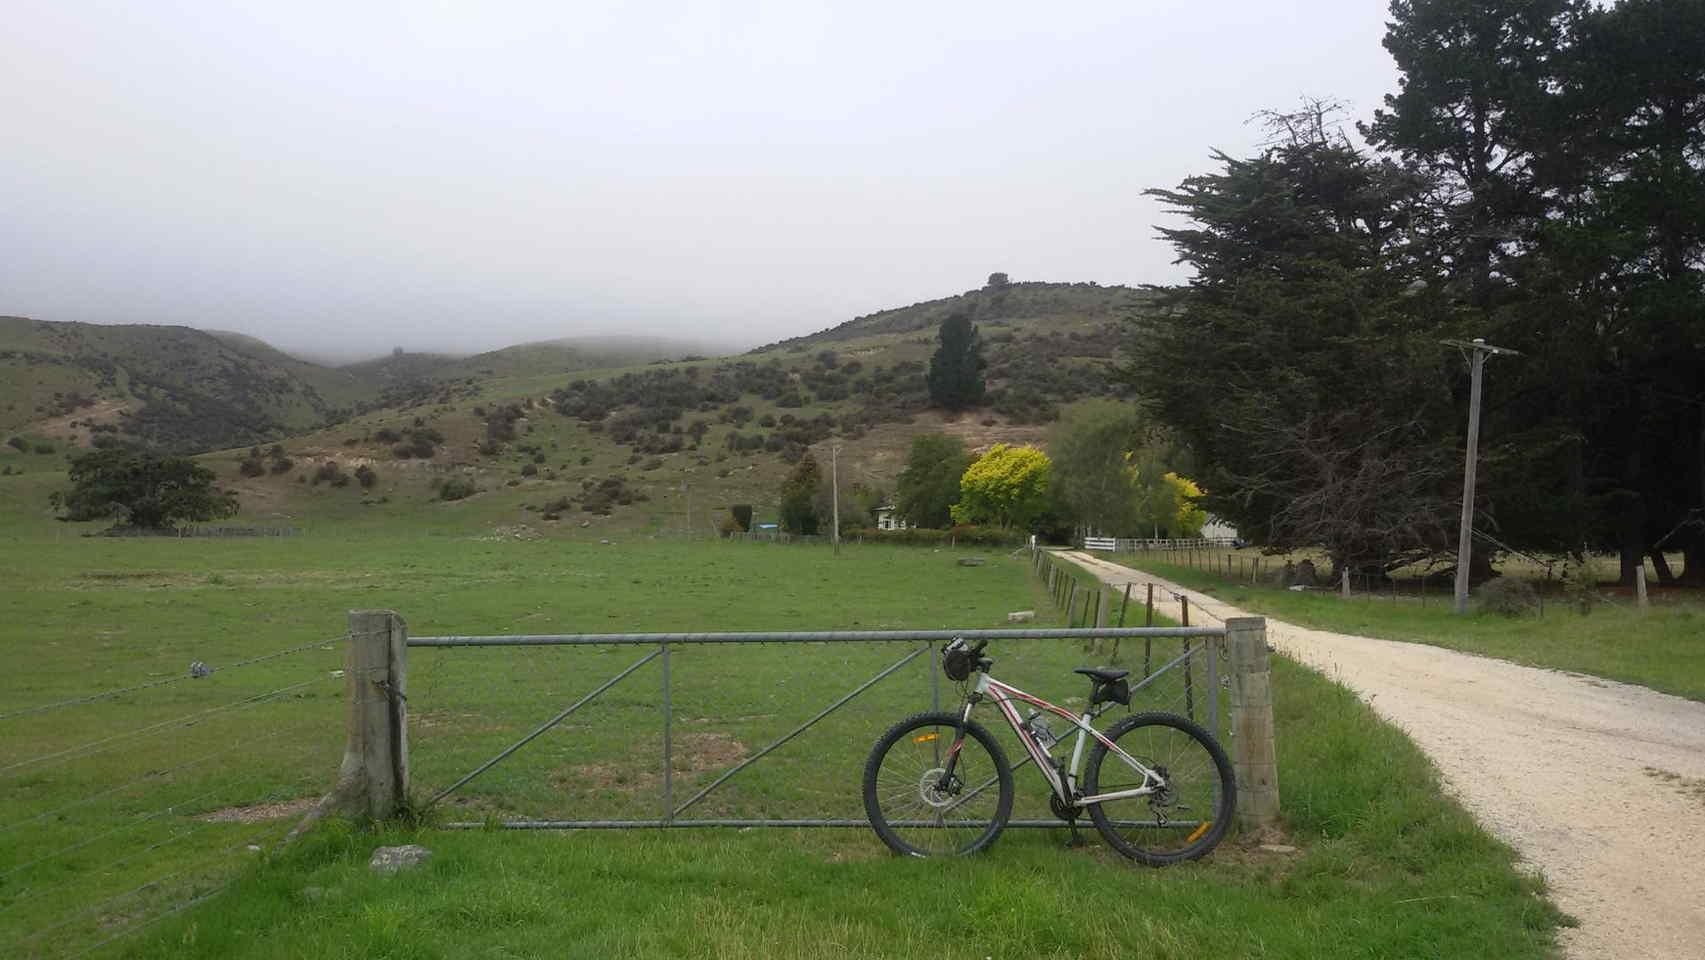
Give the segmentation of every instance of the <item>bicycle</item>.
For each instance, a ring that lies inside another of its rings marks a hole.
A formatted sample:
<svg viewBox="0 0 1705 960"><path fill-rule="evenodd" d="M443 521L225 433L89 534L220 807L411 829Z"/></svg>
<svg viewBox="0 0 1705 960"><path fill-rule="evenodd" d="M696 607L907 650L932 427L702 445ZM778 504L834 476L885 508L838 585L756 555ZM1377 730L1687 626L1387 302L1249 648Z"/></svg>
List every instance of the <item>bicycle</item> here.
<svg viewBox="0 0 1705 960"><path fill-rule="evenodd" d="M1127 669L1078 668L1091 682L1091 697L1081 717L992 677L992 659L982 656L987 640L970 647L959 637L942 649L942 671L963 687L975 672L959 712L921 712L896 723L874 745L863 776L863 798L869 821L881 840L897 854L920 857L969 854L988 848L1010 819L1014 792L1011 764L989 730L970 718L974 705L989 699L996 705L1051 789L1050 810L1075 831L1077 817L1086 811L1109 846L1135 861L1157 867L1200 858L1218 845L1229 827L1237 796L1231 764L1213 735L1186 717L1158 711L1131 714L1102 733L1091 722L1115 704L1130 705ZM1069 721L1077 732L1069 762L1051 751L1058 742L1041 710ZM1031 705L1030 715L1021 719L1017 702ZM1094 741L1083 768L1085 744Z"/></svg>

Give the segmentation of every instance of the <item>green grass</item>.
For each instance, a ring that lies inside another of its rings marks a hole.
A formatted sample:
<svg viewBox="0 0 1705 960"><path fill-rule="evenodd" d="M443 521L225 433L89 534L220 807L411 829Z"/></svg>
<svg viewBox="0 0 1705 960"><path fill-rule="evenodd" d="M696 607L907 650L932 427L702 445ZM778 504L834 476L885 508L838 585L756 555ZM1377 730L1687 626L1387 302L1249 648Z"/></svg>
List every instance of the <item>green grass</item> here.
<svg viewBox="0 0 1705 960"><path fill-rule="evenodd" d="M1113 559L1216 597L1247 610L1309 627L1394 640L1424 643L1531 665L1571 671L1633 683L1696 700L1705 700L1705 646L1697 642L1705 624L1705 607L1693 602L1669 602L1641 611L1624 602L1601 607L1584 616L1559 600L1548 601L1544 613L1512 618L1474 609L1464 617L1452 613L1449 593L1436 594L1425 606L1416 597L1353 596L1348 602L1330 591L1304 592L1228 583L1218 575L1191 568L1120 555Z"/></svg>
<svg viewBox="0 0 1705 960"><path fill-rule="evenodd" d="M988 855L961 862L898 862L866 830L553 834L420 830L373 834L335 824L274 856L244 851L248 841L270 842L290 821L215 823L197 817L228 806L309 798L330 782L341 745L340 649L334 644L235 669L235 660L341 634L346 609L390 606L406 616L412 633L990 626L1014 608L1050 609L1021 558L959 568L953 550L799 547L646 541L599 544L477 540L477 528L415 537L374 527L271 541L55 539L53 529L21 520L1 529L0 653L14 666L0 681L0 714L134 682L180 676L193 659L221 668L213 676L0 722L0 768L303 682L303 689L85 757L0 770L0 828L68 808L0 833L0 941L13 956L79 950L236 878L236 886L113 945L129 956L906 956L928 949L946 956L1548 956L1558 918L1501 847L1438 791L1437 777L1416 748L1340 688L1288 662L1276 665L1281 780L1294 856L1228 845L1210 862L1161 871L1134 868L1098 845L1065 849L1062 831L1010 831ZM417 793L444 785L638 657L639 650L412 650L410 669L411 746ZM677 798L908 652L907 646L687 648L673 655ZM436 820L513 816L651 816L658 809L658 667L655 662L458 794ZM857 815L857 775L868 746L892 719L929 704L930 679L921 658L705 799L695 815ZM1037 642L998 650L1002 674L1049 698L1083 696L1069 668L1090 660L1072 644ZM364 863L373 846L412 838L436 850L429 867L388 881L369 876ZM1041 809L1039 778L1020 772L1019 813ZM206 764L171 774L174 766L213 753ZM70 917L48 937L18 941Z"/></svg>

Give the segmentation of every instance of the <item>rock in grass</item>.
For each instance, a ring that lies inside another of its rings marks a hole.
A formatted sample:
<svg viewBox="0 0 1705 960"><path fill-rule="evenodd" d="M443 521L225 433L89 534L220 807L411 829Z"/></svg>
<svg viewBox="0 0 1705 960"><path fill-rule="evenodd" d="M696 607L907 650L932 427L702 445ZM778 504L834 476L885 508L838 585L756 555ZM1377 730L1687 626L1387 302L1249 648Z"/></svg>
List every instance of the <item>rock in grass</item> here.
<svg viewBox="0 0 1705 960"><path fill-rule="evenodd" d="M432 855L432 851L425 847L413 844L376 848L369 863L369 868L375 872L385 875L393 875L402 870L418 866Z"/></svg>
<svg viewBox="0 0 1705 960"><path fill-rule="evenodd" d="M972 567L984 565L986 561L983 557L963 557L958 559L957 563L961 566Z"/></svg>
<svg viewBox="0 0 1705 960"><path fill-rule="evenodd" d="M1009 612L1007 615L1007 622L1012 623L1021 623L1032 622L1035 618L1035 614L1034 610L1027 610L1023 611Z"/></svg>

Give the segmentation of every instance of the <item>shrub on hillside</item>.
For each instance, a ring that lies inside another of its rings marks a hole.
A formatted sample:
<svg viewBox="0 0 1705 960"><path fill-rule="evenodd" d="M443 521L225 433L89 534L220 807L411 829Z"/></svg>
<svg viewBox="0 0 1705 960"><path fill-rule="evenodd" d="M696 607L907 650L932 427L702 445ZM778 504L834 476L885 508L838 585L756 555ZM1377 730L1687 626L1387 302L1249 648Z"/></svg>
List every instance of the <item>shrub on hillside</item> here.
<svg viewBox="0 0 1705 960"><path fill-rule="evenodd" d="M1532 584L1525 580L1504 576L1500 576L1486 582L1479 587L1476 593L1478 604L1482 610L1509 617L1523 616L1537 609L1539 601L1538 595Z"/></svg>
<svg viewBox="0 0 1705 960"><path fill-rule="evenodd" d="M350 478L342 469L340 464L334 460L328 460L323 462L318 466L310 477L310 484L316 486L322 483L341 488L348 484Z"/></svg>
<svg viewBox="0 0 1705 960"><path fill-rule="evenodd" d="M288 457L280 457L272 461L270 471L273 475L281 475L289 472L294 466L294 462Z"/></svg>
<svg viewBox="0 0 1705 960"><path fill-rule="evenodd" d="M374 486L378 478L376 471L370 465L362 464L355 469L354 475L362 489L369 489Z"/></svg>
<svg viewBox="0 0 1705 960"><path fill-rule="evenodd" d="M44 455L53 454L56 450L55 446L51 442L43 441L39 441L34 444L33 449L36 454Z"/></svg>
<svg viewBox="0 0 1705 960"><path fill-rule="evenodd" d="M266 473L266 465L260 458L252 456L242 460L239 465L239 474L244 477L260 477Z"/></svg>
<svg viewBox="0 0 1705 960"><path fill-rule="evenodd" d="M11 446L20 452L27 452L29 448L29 444L25 439L20 436L13 436L7 441L7 445Z"/></svg>
<svg viewBox="0 0 1705 960"><path fill-rule="evenodd" d="M520 472L522 477L532 477L537 475L538 471L537 465L533 463L526 463L521 468Z"/></svg>
<svg viewBox="0 0 1705 960"><path fill-rule="evenodd" d="M438 488L438 498L442 501L455 501L467 498L477 492L477 488L473 481L458 477L445 480Z"/></svg>

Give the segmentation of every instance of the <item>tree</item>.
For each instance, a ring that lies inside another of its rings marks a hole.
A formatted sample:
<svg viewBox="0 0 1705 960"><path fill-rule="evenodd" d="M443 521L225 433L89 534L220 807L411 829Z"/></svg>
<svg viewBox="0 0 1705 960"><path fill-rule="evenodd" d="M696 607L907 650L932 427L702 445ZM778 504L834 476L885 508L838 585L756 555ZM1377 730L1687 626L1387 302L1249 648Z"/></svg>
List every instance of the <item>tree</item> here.
<svg viewBox="0 0 1705 960"><path fill-rule="evenodd" d="M951 508L960 500L960 481L971 461L962 441L946 434L934 433L917 436L913 440L906 465L896 480L896 509L900 517L917 526L931 528L944 528L952 524Z"/></svg>
<svg viewBox="0 0 1705 960"><path fill-rule="evenodd" d="M217 519L236 513L237 501L235 495L214 486L215 474L187 458L157 455L110 448L78 456L72 461L69 471L70 490L55 492L50 499L55 507L65 509L64 520L74 521L113 518L120 524L146 529L170 529L179 522Z"/></svg>
<svg viewBox="0 0 1705 960"><path fill-rule="evenodd" d="M1364 155L1327 121L1328 104L1312 104L1299 115L1271 116L1280 139L1256 157L1240 160L1216 153L1221 171L1187 178L1178 189L1148 191L1192 221L1188 227L1161 229L1196 277L1169 296L1169 309L1136 323L1129 377L1205 468L1203 505L1259 542L1277 548L1324 546L1338 564L1381 570L1444 547L1448 537L1454 406L1445 386L1452 378L1436 339L1447 330L1425 259L1417 256L1410 239L1427 228L1429 181L1391 163Z"/></svg>
<svg viewBox="0 0 1705 960"><path fill-rule="evenodd" d="M986 284L987 288L998 290L1007 287L1010 283L1008 274L1004 272L994 272L989 275Z"/></svg>
<svg viewBox="0 0 1705 960"><path fill-rule="evenodd" d="M1398 93L1386 96L1385 106L1363 130L1372 144L1395 152L1429 179L1436 189L1430 201L1440 215L1425 236L1443 267L1475 311L1489 310L1506 293L1509 274L1503 262L1521 251L1520 239L1545 215L1546 203L1535 176L1549 138L1556 132L1551 93L1568 24L1584 8L1584 0L1392 0L1384 44L1402 76Z"/></svg>
<svg viewBox="0 0 1705 960"><path fill-rule="evenodd" d="M1049 447L1054 469L1054 494L1072 522L1110 535L1149 534L1148 512L1141 508L1146 488L1158 488L1163 470L1138 469L1137 460L1149 467L1160 459L1155 450L1162 442L1155 428L1145 425L1135 405L1108 400L1095 400L1071 408L1050 434Z"/></svg>
<svg viewBox="0 0 1705 960"><path fill-rule="evenodd" d="M752 526L753 516L753 507L749 504L735 504L730 507L731 517L740 532L749 532Z"/></svg>
<svg viewBox="0 0 1705 960"><path fill-rule="evenodd" d="M1005 529L1013 528L1028 529L1041 518L1048 506L1053 464L1045 453L1032 447L1016 447L997 443L966 470L961 480L961 501L952 507L951 514L955 523L976 524L993 524Z"/></svg>
<svg viewBox="0 0 1705 960"><path fill-rule="evenodd" d="M779 523L783 531L804 535L815 535L819 528L814 500L823 475L813 455L808 450L801 458L791 475L784 481L781 490Z"/></svg>
<svg viewBox="0 0 1705 960"><path fill-rule="evenodd" d="M950 411L960 411L977 406L983 402L985 391L983 372L986 363L982 355L982 343L977 329L966 314L954 313L942 322L938 336L939 346L931 358L927 381L931 403Z"/></svg>

